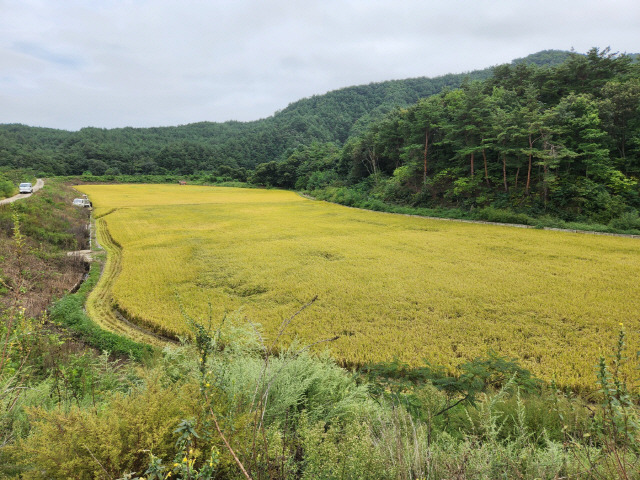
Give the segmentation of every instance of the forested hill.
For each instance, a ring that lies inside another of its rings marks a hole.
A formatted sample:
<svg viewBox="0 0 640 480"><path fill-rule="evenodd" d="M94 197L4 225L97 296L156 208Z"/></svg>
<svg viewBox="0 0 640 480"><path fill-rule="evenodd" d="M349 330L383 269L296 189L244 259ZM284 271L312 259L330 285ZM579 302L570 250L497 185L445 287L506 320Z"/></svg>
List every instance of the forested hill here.
<svg viewBox="0 0 640 480"><path fill-rule="evenodd" d="M397 107L406 107L425 97L460 86L465 79L484 80L492 75L493 67L467 73L389 81L345 88L297 101L266 119L251 122L199 123L175 127L102 129L86 128L74 132L12 124L0 125L0 167L31 168L38 173L59 175L78 174L89 171L98 175L109 173L139 174L188 173L199 171L216 172L241 178L246 174L242 171L266 162L284 160L298 147L316 142L332 142L340 146L350 137L363 133L369 124ZM513 62L548 66L561 63L569 56L568 52L552 50L538 53Z"/></svg>
<svg viewBox="0 0 640 480"><path fill-rule="evenodd" d="M512 65L524 64L542 67L553 67L563 63L571 57L572 53L573 52L557 50L544 50L524 57L516 59L511 62Z"/></svg>
<svg viewBox="0 0 640 480"><path fill-rule="evenodd" d="M528 223L544 216L571 222L596 223L622 231L640 232L640 66L631 56L592 49L586 56L572 54L566 62L552 68L541 68L521 63L495 67L489 80L464 82L460 88L430 96L407 108L398 109L372 124L361 134L348 140L340 151L334 152L334 163L311 163L302 152L275 166L259 165L253 176L253 182L287 186L294 182L296 188L319 191L313 195L331 200L373 208L385 208L389 205L423 208L455 208L468 213L481 211L484 219Z"/></svg>

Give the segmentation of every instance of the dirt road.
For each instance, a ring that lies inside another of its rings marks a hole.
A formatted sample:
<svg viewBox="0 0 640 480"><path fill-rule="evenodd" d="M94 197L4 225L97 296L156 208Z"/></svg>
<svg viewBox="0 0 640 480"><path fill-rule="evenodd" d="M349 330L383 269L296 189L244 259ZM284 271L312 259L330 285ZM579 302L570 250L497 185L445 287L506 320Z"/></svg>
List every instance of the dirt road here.
<svg viewBox="0 0 640 480"><path fill-rule="evenodd" d="M0 205L11 203L17 200L31 196L33 194L16 194L18 195L1 200L0 201ZM35 192L40 189L44 186L44 181L41 179L37 179L36 183L33 187L33 192Z"/></svg>

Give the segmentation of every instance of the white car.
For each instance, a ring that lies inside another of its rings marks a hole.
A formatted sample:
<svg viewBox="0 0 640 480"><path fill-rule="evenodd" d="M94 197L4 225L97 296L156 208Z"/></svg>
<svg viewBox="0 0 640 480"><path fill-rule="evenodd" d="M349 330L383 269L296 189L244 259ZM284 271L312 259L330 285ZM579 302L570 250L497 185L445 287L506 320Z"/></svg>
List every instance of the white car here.
<svg viewBox="0 0 640 480"><path fill-rule="evenodd" d="M21 183L19 186L19 193L33 193L33 187L31 183Z"/></svg>

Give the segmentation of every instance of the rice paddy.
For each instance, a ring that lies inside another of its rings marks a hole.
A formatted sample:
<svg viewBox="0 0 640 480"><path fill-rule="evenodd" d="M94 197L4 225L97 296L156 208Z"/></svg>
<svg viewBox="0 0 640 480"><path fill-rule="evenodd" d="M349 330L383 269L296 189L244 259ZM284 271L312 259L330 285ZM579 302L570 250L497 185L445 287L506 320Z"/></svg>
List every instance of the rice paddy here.
<svg viewBox="0 0 640 480"><path fill-rule="evenodd" d="M170 337L188 334L189 328L183 312L206 323L211 315L215 323L229 313L262 325L266 337L274 337L281 323L317 294L318 300L289 324L283 341L296 337L306 344L339 335L339 339L326 346L338 360L351 364L398 359L417 365L426 360L450 367L493 350L502 355L516 358L539 377L578 389L594 385L594 368L599 356L610 352L621 323L625 325L632 353L637 351L640 322L640 241L636 239L452 222L364 211L302 198L293 192L170 185L86 185L77 188L90 195L100 224L99 235L112 238L119 249L110 249L110 255L120 255L119 270L101 288L108 291L108 301L130 320Z"/></svg>

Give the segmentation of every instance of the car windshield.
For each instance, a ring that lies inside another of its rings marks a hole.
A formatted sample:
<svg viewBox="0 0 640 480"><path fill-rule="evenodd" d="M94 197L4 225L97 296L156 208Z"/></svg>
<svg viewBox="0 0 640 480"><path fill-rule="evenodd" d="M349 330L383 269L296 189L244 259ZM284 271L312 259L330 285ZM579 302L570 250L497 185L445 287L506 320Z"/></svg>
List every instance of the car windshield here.
<svg viewBox="0 0 640 480"><path fill-rule="evenodd" d="M20 187L29 187L32 185L29 183L22 183L21 182Z"/></svg>

